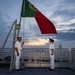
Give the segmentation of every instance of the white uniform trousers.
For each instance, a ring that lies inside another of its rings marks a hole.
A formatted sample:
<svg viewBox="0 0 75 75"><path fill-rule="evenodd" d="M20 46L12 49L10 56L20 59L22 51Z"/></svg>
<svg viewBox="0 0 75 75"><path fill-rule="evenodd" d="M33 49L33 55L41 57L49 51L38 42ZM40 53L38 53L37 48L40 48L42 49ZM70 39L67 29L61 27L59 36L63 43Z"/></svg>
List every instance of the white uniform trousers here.
<svg viewBox="0 0 75 75"><path fill-rule="evenodd" d="M16 55L15 59L16 57L15 62L15 68L16 70L20 69L20 59L21 55L20 53L18 57L16 53L15 55Z"/></svg>
<svg viewBox="0 0 75 75"><path fill-rule="evenodd" d="M55 68L54 59L54 55L50 55L50 61L51 69L54 69Z"/></svg>

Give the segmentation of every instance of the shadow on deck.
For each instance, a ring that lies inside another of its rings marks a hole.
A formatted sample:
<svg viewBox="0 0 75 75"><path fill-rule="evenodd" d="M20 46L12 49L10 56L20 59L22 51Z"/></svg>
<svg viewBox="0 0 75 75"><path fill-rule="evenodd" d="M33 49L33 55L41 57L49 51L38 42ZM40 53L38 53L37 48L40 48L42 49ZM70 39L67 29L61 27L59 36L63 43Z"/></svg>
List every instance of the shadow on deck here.
<svg viewBox="0 0 75 75"><path fill-rule="evenodd" d="M0 75L75 75L75 70L74 70L67 68L55 68L55 70L53 71L49 71L49 68L45 67L47 68L33 68L29 67L19 71L15 71L9 72L9 68L5 67L1 67L3 68L0 68Z"/></svg>

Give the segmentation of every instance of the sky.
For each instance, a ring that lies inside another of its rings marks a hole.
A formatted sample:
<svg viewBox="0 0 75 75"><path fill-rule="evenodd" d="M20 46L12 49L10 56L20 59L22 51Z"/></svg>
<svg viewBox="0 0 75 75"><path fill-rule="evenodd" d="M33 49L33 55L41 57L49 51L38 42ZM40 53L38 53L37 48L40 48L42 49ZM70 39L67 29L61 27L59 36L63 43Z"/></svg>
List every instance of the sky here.
<svg viewBox="0 0 75 75"><path fill-rule="evenodd" d="M25 41L25 46L23 47L30 48L48 48L49 46L49 42L48 38L52 38L56 41L54 43L56 48L58 48L60 43L61 43L63 48L75 48L75 0L27 0L30 2L45 16L53 23L57 31L57 34L41 34L40 30L34 18L22 18L21 23L21 27L20 34L23 38L24 43ZM3 44L9 31L11 27L13 22L14 22L16 18L17 20L17 24L19 23L21 10L22 2L22 0L0 0L0 46L1 48ZM12 47L13 39L14 27L11 33L5 46L6 47Z"/></svg>

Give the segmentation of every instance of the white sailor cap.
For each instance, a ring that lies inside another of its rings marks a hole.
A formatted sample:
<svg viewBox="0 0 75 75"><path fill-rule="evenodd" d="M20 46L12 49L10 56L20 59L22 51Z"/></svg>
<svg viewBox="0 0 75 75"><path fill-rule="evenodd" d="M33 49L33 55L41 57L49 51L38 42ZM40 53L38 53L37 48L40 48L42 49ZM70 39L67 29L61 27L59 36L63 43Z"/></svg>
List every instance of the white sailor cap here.
<svg viewBox="0 0 75 75"><path fill-rule="evenodd" d="M21 36L17 36L17 37L21 37L22 38Z"/></svg>

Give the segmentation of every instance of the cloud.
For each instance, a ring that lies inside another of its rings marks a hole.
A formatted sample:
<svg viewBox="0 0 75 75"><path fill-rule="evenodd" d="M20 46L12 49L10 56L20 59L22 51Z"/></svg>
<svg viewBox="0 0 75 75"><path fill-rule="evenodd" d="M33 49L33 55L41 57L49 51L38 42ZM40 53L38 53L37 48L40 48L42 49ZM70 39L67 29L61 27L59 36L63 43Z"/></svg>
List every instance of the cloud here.
<svg viewBox="0 0 75 75"><path fill-rule="evenodd" d="M59 0L55 1L53 0L52 6L49 5L50 10L48 10L50 11L46 13L54 12L53 13L50 17L51 18L62 17L60 19L62 20L63 18L63 21L66 21L70 19L75 18L75 9L74 11L75 7L75 4L74 6L75 2L74 0L70 3L71 0L67 1L67 2L64 0ZM59 21L60 23L60 20Z"/></svg>
<svg viewBox="0 0 75 75"><path fill-rule="evenodd" d="M61 32L63 33L60 33L56 35L56 39L60 40L61 41L69 41L69 42L74 40L75 42L75 33L68 32L64 33L66 32Z"/></svg>
<svg viewBox="0 0 75 75"><path fill-rule="evenodd" d="M13 22L12 22L12 18L9 15L1 12L0 12L0 47L2 47L3 44L7 36L10 29L12 25ZM9 42L8 43L10 43L11 46L12 43L11 43L12 42L12 36L13 36L12 32L11 33L8 39ZM8 45L9 46L9 44ZM13 31L13 30L12 31ZM9 41L10 40L10 41Z"/></svg>
<svg viewBox="0 0 75 75"><path fill-rule="evenodd" d="M40 37L41 38L35 39L29 39L27 42L26 44L25 42L25 46L43 46L47 44L48 42L48 40L44 39Z"/></svg>
<svg viewBox="0 0 75 75"><path fill-rule="evenodd" d="M61 32L65 31L70 32L70 31L74 33L75 29L75 21L74 23L75 19L70 19L72 20L69 20L65 22L61 22L56 24L57 29L60 33L61 30Z"/></svg>
<svg viewBox="0 0 75 75"><path fill-rule="evenodd" d="M11 17L8 14L5 14L0 12L0 31L2 35L2 33L6 35L7 32L8 32L13 22L12 21ZM4 32L4 33L3 32Z"/></svg>

